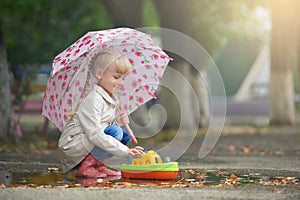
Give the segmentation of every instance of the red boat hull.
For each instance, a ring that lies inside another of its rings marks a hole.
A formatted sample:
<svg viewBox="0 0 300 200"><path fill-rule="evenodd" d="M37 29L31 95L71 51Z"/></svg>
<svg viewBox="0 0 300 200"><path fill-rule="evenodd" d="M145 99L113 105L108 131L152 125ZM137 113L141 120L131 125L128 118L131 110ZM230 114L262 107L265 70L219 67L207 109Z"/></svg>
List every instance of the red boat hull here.
<svg viewBox="0 0 300 200"><path fill-rule="evenodd" d="M147 171L129 170L121 170L122 176L123 178L128 179L151 179L164 180L168 180L176 178L178 174L178 171Z"/></svg>

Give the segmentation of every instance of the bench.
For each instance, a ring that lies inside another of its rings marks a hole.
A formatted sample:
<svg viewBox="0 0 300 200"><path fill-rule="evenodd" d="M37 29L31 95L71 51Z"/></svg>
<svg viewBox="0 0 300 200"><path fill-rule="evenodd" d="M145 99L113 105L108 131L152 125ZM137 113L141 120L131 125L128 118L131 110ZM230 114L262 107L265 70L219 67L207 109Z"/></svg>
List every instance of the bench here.
<svg viewBox="0 0 300 200"><path fill-rule="evenodd" d="M13 110L13 120L15 125L16 133L16 137L22 137L22 132L21 128L19 124L21 118L23 114L37 114L41 115L43 102L42 96L45 91L49 77L51 69L50 67L43 67L35 72L33 80L25 80L27 72L21 72L21 79L18 81L14 81L14 84L12 86L12 95L15 100L12 104ZM45 117L42 132L43 135L47 135L48 130L49 120ZM21 102L19 102L15 99L25 90L24 89L25 84L29 93L25 95ZM41 93L40 96L42 97L32 99L30 96L37 93Z"/></svg>

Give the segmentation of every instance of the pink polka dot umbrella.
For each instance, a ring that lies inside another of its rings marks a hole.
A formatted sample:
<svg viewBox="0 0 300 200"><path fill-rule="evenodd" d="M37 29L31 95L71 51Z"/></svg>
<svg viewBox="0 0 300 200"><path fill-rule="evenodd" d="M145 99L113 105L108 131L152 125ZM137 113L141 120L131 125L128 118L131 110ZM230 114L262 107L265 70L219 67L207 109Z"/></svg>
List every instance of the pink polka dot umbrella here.
<svg viewBox="0 0 300 200"><path fill-rule="evenodd" d="M92 82L87 63L87 55L91 54L96 51L101 51L101 49L111 48L115 49L128 58L133 67L133 69L130 74L126 76L123 86L119 89L118 93L121 109L128 115L150 100L156 97L156 92L166 67L171 59L158 45L149 35L134 29L128 28L118 28L105 30L88 32L73 44L55 57L52 65L52 69L43 100L43 106L42 115L46 117L55 124L61 132L70 117L69 113L75 110L80 102L88 93L92 86Z"/></svg>

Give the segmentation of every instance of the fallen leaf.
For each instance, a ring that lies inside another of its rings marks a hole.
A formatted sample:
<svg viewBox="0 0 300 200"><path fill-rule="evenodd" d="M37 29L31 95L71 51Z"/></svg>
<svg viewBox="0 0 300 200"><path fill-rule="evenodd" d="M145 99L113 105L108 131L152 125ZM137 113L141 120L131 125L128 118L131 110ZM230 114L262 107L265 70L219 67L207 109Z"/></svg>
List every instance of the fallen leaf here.
<svg viewBox="0 0 300 200"><path fill-rule="evenodd" d="M235 180L238 178L236 175L232 174L230 175L230 179Z"/></svg>
<svg viewBox="0 0 300 200"><path fill-rule="evenodd" d="M247 147L243 147L241 151L246 154L251 152L252 150L252 146L250 145L245 146Z"/></svg>
<svg viewBox="0 0 300 200"><path fill-rule="evenodd" d="M49 167L48 170L50 172L58 172L59 170L59 168L53 167Z"/></svg>
<svg viewBox="0 0 300 200"><path fill-rule="evenodd" d="M185 179L186 182L193 182L197 180L194 179Z"/></svg>
<svg viewBox="0 0 300 200"><path fill-rule="evenodd" d="M97 183L103 183L105 181L101 178L98 178L97 181Z"/></svg>
<svg viewBox="0 0 300 200"><path fill-rule="evenodd" d="M229 152L233 153L236 152L236 147L232 145L228 145L230 146L228 148Z"/></svg>

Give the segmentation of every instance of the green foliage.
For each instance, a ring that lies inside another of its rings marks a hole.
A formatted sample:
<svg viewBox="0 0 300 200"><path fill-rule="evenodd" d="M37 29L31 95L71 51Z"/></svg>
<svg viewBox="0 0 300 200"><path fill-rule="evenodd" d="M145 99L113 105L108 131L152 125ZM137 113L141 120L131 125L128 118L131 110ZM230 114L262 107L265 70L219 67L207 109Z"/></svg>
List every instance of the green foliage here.
<svg viewBox="0 0 300 200"><path fill-rule="evenodd" d="M22 66L27 65L51 63L54 56L60 52L77 39L88 31L93 30L106 28L112 26L110 21L100 1L94 0L77 1L77 3L71 0L66 0L62 1L58 0L13 0L0 0L0 7L2 28L7 49L8 60L11 66L14 67L21 64Z"/></svg>
<svg viewBox="0 0 300 200"><path fill-rule="evenodd" d="M261 24L257 23L256 19L252 16L254 9L258 6L266 6L265 0L256 0L252 1L246 0L232 0L228 1L220 0L193 0L194 8L193 12L194 16L190 23L193 27L194 33L193 37L196 39L211 53L223 46L226 42L237 35L241 36L242 34L244 37L251 38L262 37L260 28Z"/></svg>
<svg viewBox="0 0 300 200"><path fill-rule="evenodd" d="M152 0L144 0L143 11L143 18L142 20L143 26L148 27L160 27L160 19L159 15L156 10L153 4Z"/></svg>
<svg viewBox="0 0 300 200"><path fill-rule="evenodd" d="M109 28L113 27L104 7L99 0L88 0L82 1L66 0L62 1L58 0L0 0L1 23L7 49L8 60L11 66L51 63L54 56L64 49L81 36L88 31L92 30ZM220 0L190 0L192 17L190 24L193 35L190 35L198 40L210 53L213 52L221 46L231 37L237 34L252 33L249 29L240 27L246 27L245 23L249 17L249 12L256 6L261 4L267 0L256 0L252 1L244 0L232 0L228 1ZM160 17L156 10L152 0L144 0L143 13L143 26L160 26ZM184 14L179 11L179 17Z"/></svg>

